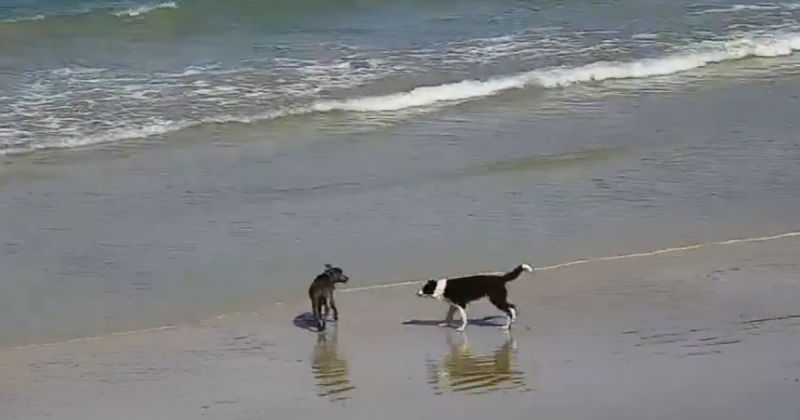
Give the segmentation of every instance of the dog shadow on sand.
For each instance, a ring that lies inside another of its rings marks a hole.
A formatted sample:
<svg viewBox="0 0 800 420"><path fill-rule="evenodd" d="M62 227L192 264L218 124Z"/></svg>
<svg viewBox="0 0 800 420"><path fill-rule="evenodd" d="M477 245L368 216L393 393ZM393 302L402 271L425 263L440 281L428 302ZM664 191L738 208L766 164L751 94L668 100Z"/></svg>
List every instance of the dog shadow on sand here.
<svg viewBox="0 0 800 420"><path fill-rule="evenodd" d="M322 333L317 330L317 326L313 314L310 312L305 312L298 315L293 319L293 323L295 327L316 333ZM327 318L328 327L329 329L332 325L336 325L337 322L330 317Z"/></svg>
<svg viewBox="0 0 800 420"><path fill-rule="evenodd" d="M481 318L467 320L469 325L473 325L481 327L499 327L504 325L504 316L494 315ZM427 320L417 320L414 319L410 320L402 321L402 325L423 326L431 326L436 327L443 323L445 319ZM461 319L455 319L452 324L457 326Z"/></svg>
<svg viewBox="0 0 800 420"><path fill-rule="evenodd" d="M305 312L296 316L293 320L293 324L298 328L310 331L311 332L318 332L315 320L311 312Z"/></svg>
<svg viewBox="0 0 800 420"><path fill-rule="evenodd" d="M317 333L316 324L312 312L305 312L296 316L293 320L294 327ZM500 315L493 315L475 319L469 319L468 325L473 325L481 327L499 327L503 325L505 317ZM404 321L403 320L402 325L423 326L431 326L435 327L440 325L445 320L441 319L433 319L425 320L413 319ZM453 325L457 324L459 320L455 320Z"/></svg>

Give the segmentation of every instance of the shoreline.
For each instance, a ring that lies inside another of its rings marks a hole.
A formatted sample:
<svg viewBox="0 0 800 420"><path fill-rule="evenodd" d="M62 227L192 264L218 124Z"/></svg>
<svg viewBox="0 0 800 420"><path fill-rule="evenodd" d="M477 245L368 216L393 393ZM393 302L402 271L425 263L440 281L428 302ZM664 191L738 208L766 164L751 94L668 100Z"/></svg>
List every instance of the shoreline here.
<svg viewBox="0 0 800 420"><path fill-rule="evenodd" d="M413 296L413 285L336 295L342 317L325 335L304 330L305 302L297 302L150 333L0 352L5 379L0 384L0 416L23 420L55 415L61 420L178 418L255 419L270 414L286 420L324 414L333 419L376 416L392 419L416 415L443 415L456 409L461 417L471 419L499 413L514 417L536 410L543 418L598 419L636 419L646 412L651 419L664 420L686 415L708 419L746 420L761 412L776 420L793 419L800 406L800 366L792 349L800 349L796 304L800 291L795 279L799 267L795 236L775 240L656 254L650 257L607 260L593 264L575 264L522 277L511 284L511 298L520 308L518 322L508 334L496 328L498 312L483 302L468 308L471 322L464 335L431 325L445 315L443 305Z"/></svg>
<svg viewBox="0 0 800 420"><path fill-rule="evenodd" d="M686 252L711 247L763 242L796 237L800 236L800 231L790 231L773 235L757 237L735 238L711 242L672 247L651 251L607 256L570 261L542 267L533 267L534 272L553 270L588 264L616 261L637 258L644 258L667 254ZM78 337L62 341L26 344L18 346L0 347L0 351L5 350L21 350L75 343L86 341L93 341L131 335L136 335L200 325L217 320L254 312L240 312L216 315L191 322L176 324L171 324L134 330L113 332L96 336ZM341 288L337 290L337 294L342 293L363 292L404 287L422 283L425 280L409 280L400 282ZM296 300L287 300L287 302L273 302L270 307L297 304L304 299L304 295L298 295ZM453 276L462 275L471 273L452 273Z"/></svg>

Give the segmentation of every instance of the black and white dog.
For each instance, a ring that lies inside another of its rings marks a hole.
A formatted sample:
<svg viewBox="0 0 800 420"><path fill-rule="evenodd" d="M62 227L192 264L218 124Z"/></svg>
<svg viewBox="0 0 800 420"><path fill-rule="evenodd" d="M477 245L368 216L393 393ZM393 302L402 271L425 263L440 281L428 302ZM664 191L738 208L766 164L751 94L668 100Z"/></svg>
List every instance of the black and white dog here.
<svg viewBox="0 0 800 420"><path fill-rule="evenodd" d="M527 264L521 264L507 273L485 273L453 278L435 279L428 280L417 293L417 296L442 300L450 305L445 322L440 326L448 326L452 322L454 313L459 310L462 323L456 330L460 332L464 331L468 323L466 308L469 303L487 297L492 304L507 315L507 323L500 328L508 329L515 320L517 315L516 306L508 301L507 283L518 278L523 271L533 272L533 268Z"/></svg>
<svg viewBox="0 0 800 420"><path fill-rule="evenodd" d="M333 320L338 321L339 316L337 307L335 303L334 294L336 283L348 283L349 277L344 274L341 268L332 266L331 264L325 264L325 271L317 276L312 282L308 290L308 294L311 302L313 317L317 327L317 331L321 332L325 330L328 316L331 308L333 311Z"/></svg>

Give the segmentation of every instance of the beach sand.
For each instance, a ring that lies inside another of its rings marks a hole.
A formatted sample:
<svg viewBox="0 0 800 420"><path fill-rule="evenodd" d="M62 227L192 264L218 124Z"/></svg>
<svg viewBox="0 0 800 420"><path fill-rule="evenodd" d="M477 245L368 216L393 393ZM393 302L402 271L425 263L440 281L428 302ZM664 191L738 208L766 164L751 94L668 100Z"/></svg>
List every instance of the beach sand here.
<svg viewBox="0 0 800 420"><path fill-rule="evenodd" d="M460 418L665 420L682 419L796 419L800 410L800 292L798 261L800 237L791 237L767 241L708 246L693 250L583 264L526 274L511 284L511 298L519 307L519 320L508 334L491 324L503 321L486 301L468 308L473 321L464 334L432 325L446 314L445 304L414 296L417 285L337 293L342 320L322 336L304 329L305 285L298 287L297 299L253 313L226 316L191 325L149 332L0 351L0 420L51 418L60 420L253 419L353 419Z"/></svg>

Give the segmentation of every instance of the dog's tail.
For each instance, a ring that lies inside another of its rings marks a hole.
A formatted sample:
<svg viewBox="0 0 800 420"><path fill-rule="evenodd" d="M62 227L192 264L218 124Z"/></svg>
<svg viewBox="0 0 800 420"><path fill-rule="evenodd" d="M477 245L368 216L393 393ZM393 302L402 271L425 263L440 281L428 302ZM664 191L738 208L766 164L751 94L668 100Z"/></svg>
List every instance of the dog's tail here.
<svg viewBox="0 0 800 420"><path fill-rule="evenodd" d="M504 274L500 279L505 283L510 282L517 279L523 271L533 272L533 268L529 265L524 263L519 265L512 270Z"/></svg>

